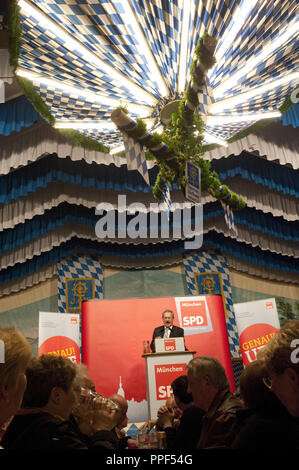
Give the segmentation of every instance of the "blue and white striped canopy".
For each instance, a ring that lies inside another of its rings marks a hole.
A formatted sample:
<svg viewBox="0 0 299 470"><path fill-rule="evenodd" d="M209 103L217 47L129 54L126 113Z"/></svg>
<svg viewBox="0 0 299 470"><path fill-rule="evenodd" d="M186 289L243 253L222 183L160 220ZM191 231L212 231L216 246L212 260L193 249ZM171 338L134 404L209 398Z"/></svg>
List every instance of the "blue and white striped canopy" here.
<svg viewBox="0 0 299 470"><path fill-rule="evenodd" d="M294 89L299 78L298 32L299 26L295 0L19 0L21 32L17 74L27 77L50 110L57 127L69 127L110 147L122 144L122 137L110 118L112 111L119 106L126 106L132 118L143 118L150 129L159 129L161 109L168 103L182 97L190 78L190 69L198 41L206 32L217 39L215 66L208 73L208 88L209 92L204 109L206 114L205 129L212 139L218 138L227 140L262 118L273 117Z"/></svg>

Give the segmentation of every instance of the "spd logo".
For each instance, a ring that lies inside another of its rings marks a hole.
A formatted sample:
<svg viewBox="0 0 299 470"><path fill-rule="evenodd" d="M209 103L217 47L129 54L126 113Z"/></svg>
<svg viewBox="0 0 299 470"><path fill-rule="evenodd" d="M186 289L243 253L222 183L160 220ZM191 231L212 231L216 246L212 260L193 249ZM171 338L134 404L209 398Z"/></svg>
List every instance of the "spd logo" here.
<svg viewBox="0 0 299 470"><path fill-rule="evenodd" d="M165 400L173 396L172 388L171 387L171 383L178 377L182 375L186 375L186 364L185 363L181 364L173 364L159 365L155 365L155 370L156 392L156 400Z"/></svg>
<svg viewBox="0 0 299 470"><path fill-rule="evenodd" d="M165 351L174 351L176 350L175 339L165 339L164 343Z"/></svg>
<svg viewBox="0 0 299 470"><path fill-rule="evenodd" d="M182 311L181 310L182 319L182 323L183 327L198 327L207 326L208 322L207 317L206 306L204 301L195 301L197 302L184 303L184 301L181 305Z"/></svg>

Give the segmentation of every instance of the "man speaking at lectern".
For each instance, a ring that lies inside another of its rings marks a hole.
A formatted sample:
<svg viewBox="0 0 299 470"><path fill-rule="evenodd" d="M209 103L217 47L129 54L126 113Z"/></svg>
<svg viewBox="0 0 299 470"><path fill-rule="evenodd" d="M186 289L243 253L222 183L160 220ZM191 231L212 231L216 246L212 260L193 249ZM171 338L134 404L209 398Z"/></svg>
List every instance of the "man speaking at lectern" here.
<svg viewBox="0 0 299 470"><path fill-rule="evenodd" d="M174 314L172 310L164 310L162 314L163 325L155 328L153 333L153 337L150 345L152 352L155 352L155 339L163 338L167 338L184 337L184 330L181 328L174 325L173 326Z"/></svg>

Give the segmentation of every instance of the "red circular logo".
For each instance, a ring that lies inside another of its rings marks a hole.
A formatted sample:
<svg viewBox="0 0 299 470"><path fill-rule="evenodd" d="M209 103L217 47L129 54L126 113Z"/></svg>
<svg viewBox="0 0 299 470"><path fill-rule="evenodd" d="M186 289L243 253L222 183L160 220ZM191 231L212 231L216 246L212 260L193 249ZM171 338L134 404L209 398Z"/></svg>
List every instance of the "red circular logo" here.
<svg viewBox="0 0 299 470"><path fill-rule="evenodd" d="M277 328L269 324L263 323L255 324L250 326L243 331L239 337L239 341L243 359L244 366L256 359L257 352L267 344L275 334L278 331Z"/></svg>
<svg viewBox="0 0 299 470"><path fill-rule="evenodd" d="M52 354L57 355L71 359L74 362L80 363L80 351L79 347L75 341L67 337L63 336L54 336L44 341L39 348L39 356L43 354Z"/></svg>

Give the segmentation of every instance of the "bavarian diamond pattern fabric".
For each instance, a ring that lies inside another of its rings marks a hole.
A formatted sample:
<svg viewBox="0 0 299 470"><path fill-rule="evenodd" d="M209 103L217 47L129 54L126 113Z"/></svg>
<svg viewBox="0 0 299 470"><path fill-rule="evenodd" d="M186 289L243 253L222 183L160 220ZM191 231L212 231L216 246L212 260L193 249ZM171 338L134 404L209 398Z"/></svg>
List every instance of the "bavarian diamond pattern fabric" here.
<svg viewBox="0 0 299 470"><path fill-rule="evenodd" d="M199 111L198 111L201 118L204 122L206 121L209 110L209 108L215 101L213 94L213 90L209 83L209 82L208 78L207 81L205 85L199 90L197 94L199 103Z"/></svg>
<svg viewBox="0 0 299 470"><path fill-rule="evenodd" d="M226 321L230 349L232 357L239 357L239 343L236 323L235 319L228 267L224 257L214 252L198 252L197 254L185 255L184 262L185 274L189 295L199 295L196 288L195 276L197 273L212 272L220 273L222 282L223 294L225 299Z"/></svg>
<svg viewBox="0 0 299 470"><path fill-rule="evenodd" d="M71 279L82 280L93 280L94 290L94 298L99 299L103 298L103 272L101 263L98 258L90 256L72 256L63 260L58 263L58 311L64 313L68 311L66 293L67 281Z"/></svg>
<svg viewBox="0 0 299 470"><path fill-rule="evenodd" d="M244 369L244 364L241 358L238 360L236 359L232 361L233 371L235 384L237 389L239 386L239 380L242 373Z"/></svg>
<svg viewBox="0 0 299 470"><path fill-rule="evenodd" d="M220 201L223 209L224 213L225 220L229 230L233 230L238 236L238 234L234 219L234 215L232 209L226 204L222 201Z"/></svg>
<svg viewBox="0 0 299 470"><path fill-rule="evenodd" d="M166 208L168 219L170 218L170 212L172 208L172 203L171 199L170 190L167 182L165 180L164 183L164 187L163 196L163 200L166 206Z"/></svg>
<svg viewBox="0 0 299 470"><path fill-rule="evenodd" d="M142 176L147 184L149 185L149 177L146 158L145 153L141 144L133 139L128 137L124 132L124 141L125 151L127 159L127 166L129 170L137 170Z"/></svg>
<svg viewBox="0 0 299 470"><path fill-rule="evenodd" d="M261 33L263 37L263 49L266 49L273 39L287 27L286 25L292 23L296 16L296 10L291 2L282 2L275 0L268 0L256 14L255 8L251 11L247 22L244 23L239 32L238 36L234 42L231 49L228 50L224 56L225 65L221 66L222 64L217 65L218 70L217 77L214 81L213 86L217 86L223 78L232 75L236 69L241 69L254 57L262 51L258 39ZM249 72L244 71L244 75L241 79L251 76L258 75L259 70L262 70L270 65L275 64L277 54L282 54L282 52L275 50L273 54L268 55L263 62ZM248 22L250 22L251 34L248 34ZM242 48L242 58L237 54ZM284 43L281 47L284 49L289 45Z"/></svg>

